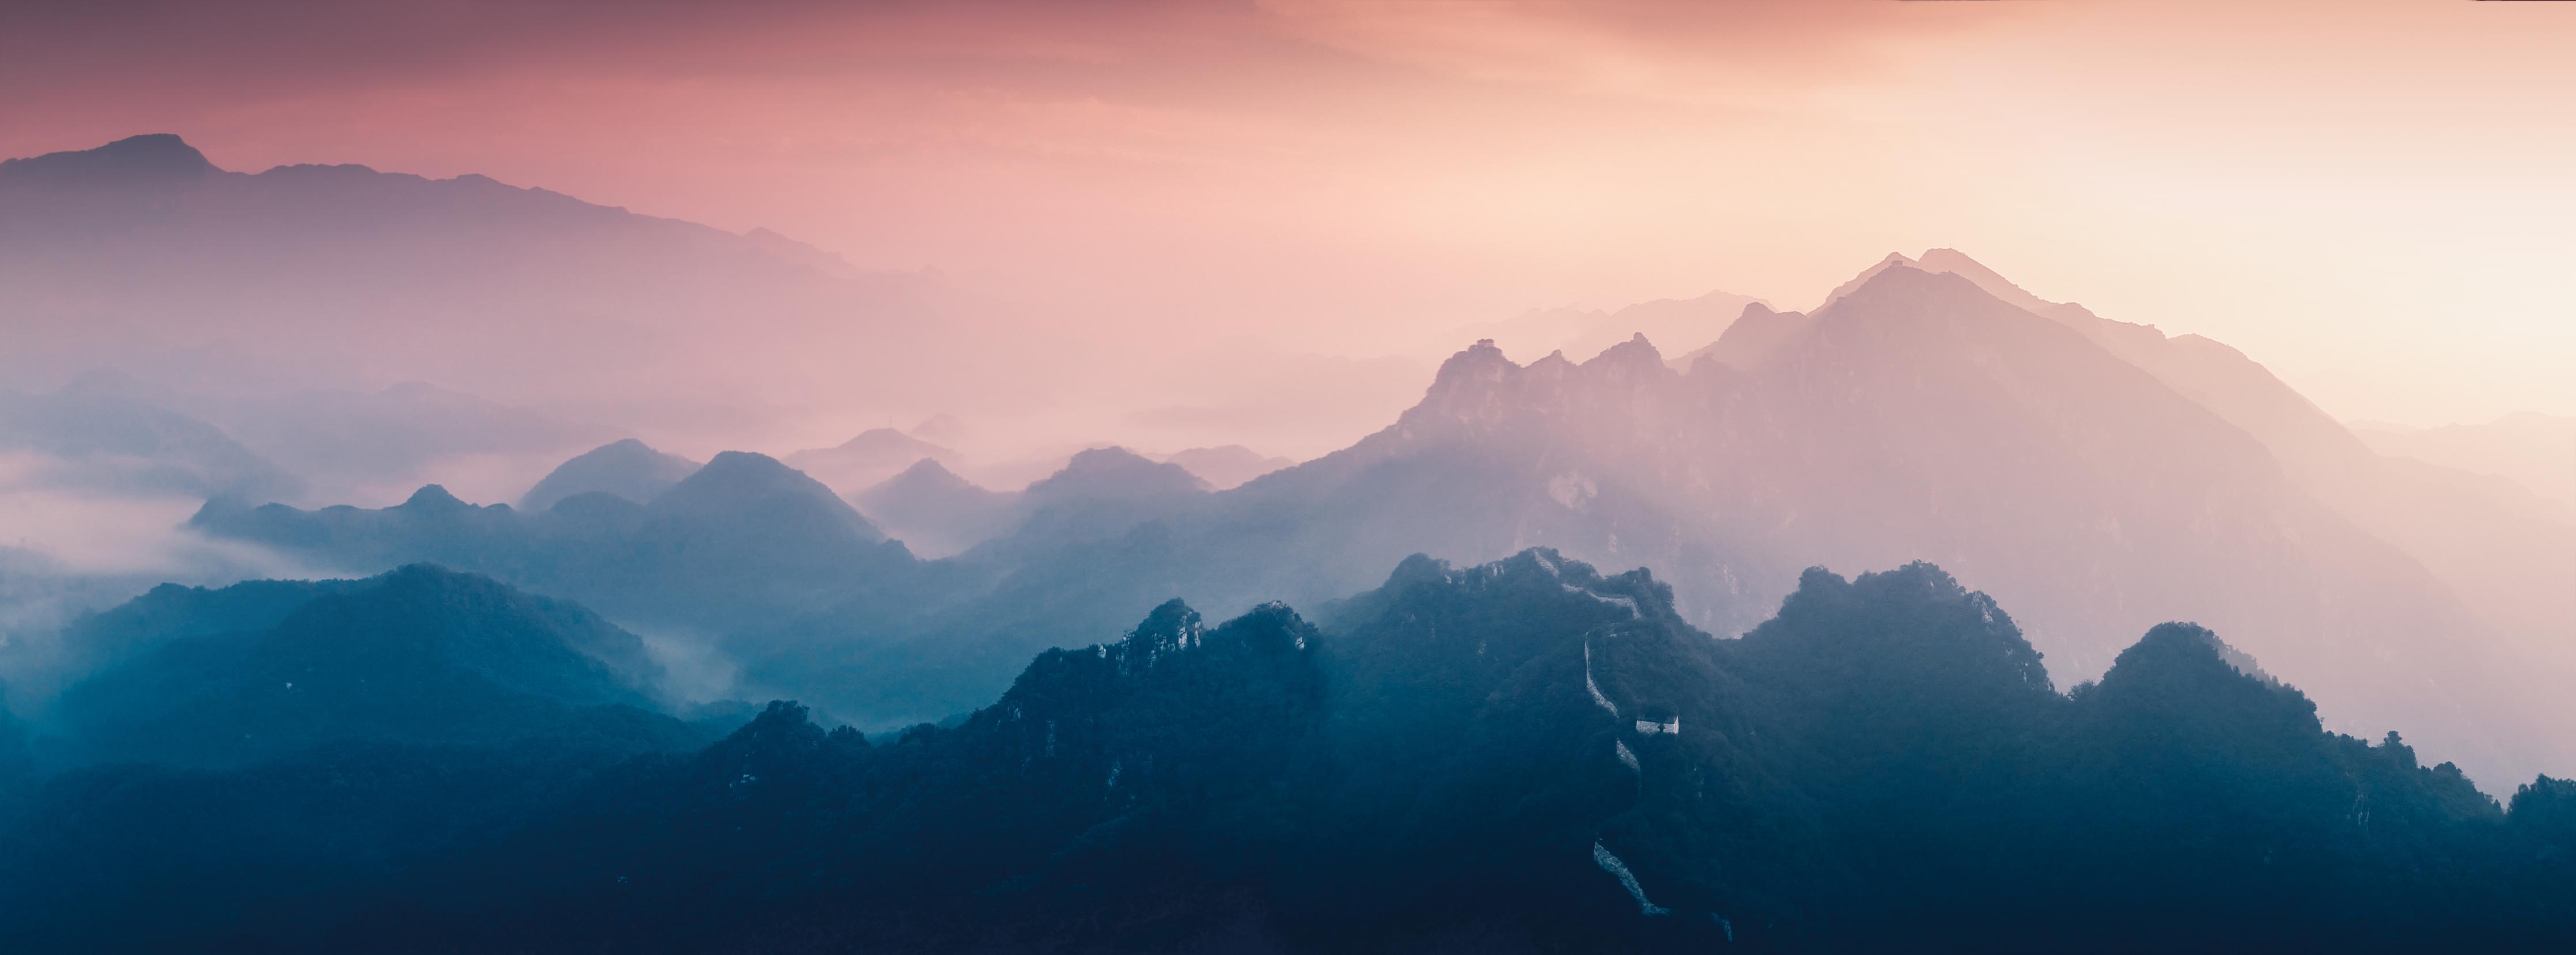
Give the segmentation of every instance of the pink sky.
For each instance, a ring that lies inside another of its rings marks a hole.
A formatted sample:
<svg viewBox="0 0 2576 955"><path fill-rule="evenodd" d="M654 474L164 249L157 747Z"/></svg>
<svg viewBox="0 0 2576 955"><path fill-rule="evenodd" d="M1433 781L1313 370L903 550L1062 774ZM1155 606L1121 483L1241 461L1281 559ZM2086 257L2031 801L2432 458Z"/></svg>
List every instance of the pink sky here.
<svg viewBox="0 0 2576 955"><path fill-rule="evenodd" d="M2265 362L2339 416L2427 423L2490 418L2516 408L2576 414L2576 313L2560 279L2576 256L2575 8L2555 4L1799 3L878 3L56 3L0 9L0 156L83 148L137 132L178 132L228 169L338 161L444 177L469 172L738 231L764 225L875 267L935 267L961 283L1068 303L1053 319L1121 323L1101 333L1253 340L1352 356L1449 349L1441 331L1543 305L1607 306L1724 288L1801 308L1887 251L1955 245L2049 298L2080 300L2105 316L2213 336Z"/></svg>

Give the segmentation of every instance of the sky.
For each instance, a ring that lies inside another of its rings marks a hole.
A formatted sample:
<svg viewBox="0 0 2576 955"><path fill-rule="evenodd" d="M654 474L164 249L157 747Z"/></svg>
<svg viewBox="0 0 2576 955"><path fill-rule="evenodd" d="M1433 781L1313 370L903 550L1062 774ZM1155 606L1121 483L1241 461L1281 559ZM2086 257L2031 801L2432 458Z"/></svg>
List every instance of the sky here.
<svg viewBox="0 0 2576 955"><path fill-rule="evenodd" d="M1453 351L1445 332L1541 306L1605 307L1723 289L1801 308L1887 252L1956 246L2044 297L2238 346L2341 418L2423 424L2490 419L2518 409L2576 415L2576 310L2560 281L2576 254L2575 5L2486 3L2076 3L950 2L181 2L32 0L0 8L0 156L78 149L141 132L178 132L226 169L337 161L440 177L473 173L735 231L765 226L873 268L930 269L959 284L1066 304L1025 320L1091 323L1097 335L1245 342L1356 357Z"/></svg>

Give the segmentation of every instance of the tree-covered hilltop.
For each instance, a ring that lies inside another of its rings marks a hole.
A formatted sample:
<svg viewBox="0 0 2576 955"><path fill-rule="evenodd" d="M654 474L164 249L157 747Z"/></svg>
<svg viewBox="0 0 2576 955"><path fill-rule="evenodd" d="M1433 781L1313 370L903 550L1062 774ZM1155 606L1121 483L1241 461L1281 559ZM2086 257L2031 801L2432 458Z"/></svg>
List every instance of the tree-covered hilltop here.
<svg viewBox="0 0 2576 955"><path fill-rule="evenodd" d="M0 919L22 942L242 951L1162 951L2167 950L2185 947L2549 950L2576 944L2576 785L2542 777L2499 806L2447 763L2426 767L2395 733L2375 744L2324 731L2308 699L2203 628L2170 623L2133 644L2102 679L2061 694L2008 613L1927 563L1848 579L1810 570L1773 618L1737 640L1712 639L1674 614L1670 589L1643 570L1608 576L1543 548L1475 568L1408 559L1380 587L1302 616L1275 603L1215 626L1178 601L1161 605L1120 641L1041 653L1002 697L958 724L868 738L781 701L716 745L496 785L491 751L317 750L240 772L118 778L96 769L47 781L1 839L45 850L0 863L0 890L77 859L90 911L116 911L115 893L166 889L216 871L221 853L149 853L133 843L180 805L197 805L184 847L253 838L266 889L130 926L20 909ZM343 775L356 787L338 816L279 818ZM397 800L370 786L403 758L425 767ZM397 841L371 812L425 814Z"/></svg>

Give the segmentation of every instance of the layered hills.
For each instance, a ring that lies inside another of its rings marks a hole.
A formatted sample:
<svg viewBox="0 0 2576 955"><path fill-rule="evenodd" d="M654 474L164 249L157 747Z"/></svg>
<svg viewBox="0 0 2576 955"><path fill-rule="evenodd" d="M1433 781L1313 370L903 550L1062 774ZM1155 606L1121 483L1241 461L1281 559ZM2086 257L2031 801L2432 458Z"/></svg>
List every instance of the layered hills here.
<svg viewBox="0 0 2576 955"><path fill-rule="evenodd" d="M348 513L209 512L196 523L214 532L346 555L359 571L424 559L455 563L622 613L716 629L754 692L800 697L866 726L944 717L996 689L1056 628L1109 629L1126 613L1176 594L1226 613L1275 597L1307 605L1368 586L1363 571L1420 552L1483 561L1541 544L1581 559L1655 565L1672 585L1684 620L1717 634L1740 633L1771 614L1801 567L1886 567L1933 559L2012 605L2063 681L2101 674L2130 636L2166 619L2198 620L2259 657L2293 669L2349 730L2403 725L2490 779L2564 761L2566 704L2546 688L2567 672L2564 648L2517 634L2546 633L2545 559L2473 583L2461 547L2508 516L2486 509L2442 540L2402 532L2422 522L2365 507L2349 488L2395 486L2368 475L2328 487L2320 473L2357 474L2383 460L2367 452L2339 472L2301 449L2342 446L2297 395L2236 353L2035 301L1955 255L1943 271L1884 261L1811 315L1753 308L1703 357L1678 370L1642 335L1579 364L1555 354L1521 365L1484 343L1451 357L1414 409L1348 449L1215 493L1181 469L1113 449L1089 452L1014 498L968 492L920 467L861 498L876 509L919 500L915 529L951 549L996 534L943 562L896 557L820 486L771 461L763 473L809 487L799 518L744 505L768 524L715 527L691 547L618 543L673 503L566 500L545 514L487 518L429 499L393 510L444 515L423 524ZM629 557L614 566L446 546L473 520ZM680 570L719 540L766 574L744 575L729 561ZM705 596L724 612L700 613L682 594Z"/></svg>
<svg viewBox="0 0 2576 955"><path fill-rule="evenodd" d="M2365 949L2554 947L2576 937L2567 898L2576 788L2544 776L2501 805L2391 732L2375 743L2325 731L2308 697L2205 627L2162 624L2123 650L2102 678L2060 693L2005 608L1925 563L1853 578L1808 571L1771 619L1728 641L1687 625L1665 584L1643 570L1610 576L1543 548L1469 568L1415 556L1372 589L1306 617L1275 603L1216 624L1177 600L1157 606L1119 640L1040 653L999 697L956 725L874 736L820 726L784 701L702 752L641 756L476 805L476 825L389 838L381 827L407 809L290 824L222 793L250 788L291 802L313 785L287 766L139 785L129 769L89 769L34 794L37 812L114 789L113 806L151 819L195 799L199 830L273 837L249 855L296 864L242 868L258 917L179 900L161 920L111 922L116 899L158 883L133 878L134 834L94 815L25 817L0 831L26 850L0 861L12 941L305 950L878 950L1550 951L2163 949L2210 940ZM436 794L486 785L472 756L381 756L466 768L412 776ZM222 864L190 837L145 870L168 883ZM355 856L310 842L321 834L383 852ZM90 893L54 906L65 878Z"/></svg>
<svg viewBox="0 0 2576 955"><path fill-rule="evenodd" d="M744 626L804 608L821 607L920 564L828 488L764 455L727 451L641 504L602 489L572 494L540 512L524 512L504 504L470 505L432 484L397 506L374 510L338 507L307 511L273 503L256 507L212 501L189 521L191 528L213 535L262 541L363 573L414 562L432 562L493 575L514 583L606 608L623 618L661 625L713 629Z"/></svg>

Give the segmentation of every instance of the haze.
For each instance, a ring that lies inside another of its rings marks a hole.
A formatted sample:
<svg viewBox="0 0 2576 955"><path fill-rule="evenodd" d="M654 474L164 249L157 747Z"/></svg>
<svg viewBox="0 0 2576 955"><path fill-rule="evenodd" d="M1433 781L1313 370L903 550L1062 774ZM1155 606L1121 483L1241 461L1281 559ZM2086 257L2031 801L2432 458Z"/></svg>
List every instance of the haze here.
<svg viewBox="0 0 2576 955"><path fill-rule="evenodd" d="M2139 951L2576 951L2576 309L2562 286L2576 253L2576 6L2492 3L1515 2L1511 0L33 2L0 11L0 952L1280 952Z"/></svg>
<svg viewBox="0 0 2576 955"><path fill-rule="evenodd" d="M470 173L741 233L760 226L839 254L862 270L918 270L977 295L1001 336L1070 343L1119 361L1122 382L1263 353L1406 360L1329 422L1283 427L1272 410L1113 384L984 402L986 418L1047 413L1050 424L1009 443L1201 440L1139 422L1210 421L1299 458L1341 446L1410 401L1431 361L1465 344L1453 330L1547 306L1602 308L1722 290L1801 309L1887 250L1962 247L2043 297L2236 345L2340 418L2430 425L2576 410L2576 314L2552 277L2576 256L2576 115L2563 107L2576 71L2561 41L2576 12L2555 4L1376 4L1280 1L1200 4L673 4L15 4L0 14L0 156L83 149L140 132L176 132L227 170L338 162L441 178ZM759 421L785 449L953 409L967 398L897 400L772 381L705 390L744 408L711 424L601 393L459 380L460 372L384 361L340 384L373 389L411 378L588 413L705 455ZM748 333L698 353L755 379L785 345ZM986 394L1027 370L999 358L958 390ZM43 385L82 370L59 363L18 370Z"/></svg>

